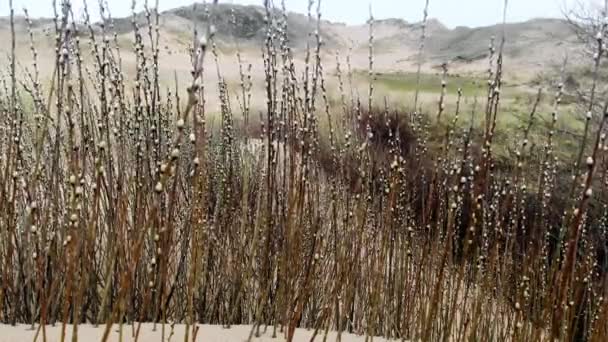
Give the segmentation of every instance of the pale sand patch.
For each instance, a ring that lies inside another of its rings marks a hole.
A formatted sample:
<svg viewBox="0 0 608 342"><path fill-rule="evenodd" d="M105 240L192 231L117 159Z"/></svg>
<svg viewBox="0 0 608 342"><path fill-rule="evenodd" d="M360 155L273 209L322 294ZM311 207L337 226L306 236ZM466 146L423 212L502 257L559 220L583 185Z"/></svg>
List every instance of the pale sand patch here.
<svg viewBox="0 0 608 342"><path fill-rule="evenodd" d="M199 325L199 330L196 341L215 342L241 342L246 341L251 331L251 325L234 325L229 329L216 325ZM22 342L33 341L37 330L31 330L31 325L19 325L15 326L5 325L0 325L0 342ZM78 341L87 342L101 341L105 326L78 325ZM153 324L147 323L141 325L139 341L146 342L162 341L162 332L161 325L157 324L156 331L153 331ZM264 327L259 328L263 335L258 338L253 338L252 341L261 342L278 342L285 341L285 336L277 329L277 338L272 338L273 327L269 326L264 334ZM61 324L53 326L46 326L47 342L60 342ZM313 330L297 329L294 338L294 342L309 342L314 332ZM173 335L170 341L175 342L180 342L184 340L184 333L185 325L175 325ZM342 333L342 342L364 342L366 337L344 333ZM133 325L123 325L123 342L135 341L131 334ZM108 341L119 341L118 325L113 325ZM71 341L72 325L67 325L65 341ZM165 342L169 340L171 326L167 324L165 328ZM336 341L337 334L330 331L326 341ZM314 341L323 341L323 331L319 331ZM374 338L373 341L383 342L390 341L382 338ZM42 341L41 332L36 341ZM191 334L188 341L192 341Z"/></svg>

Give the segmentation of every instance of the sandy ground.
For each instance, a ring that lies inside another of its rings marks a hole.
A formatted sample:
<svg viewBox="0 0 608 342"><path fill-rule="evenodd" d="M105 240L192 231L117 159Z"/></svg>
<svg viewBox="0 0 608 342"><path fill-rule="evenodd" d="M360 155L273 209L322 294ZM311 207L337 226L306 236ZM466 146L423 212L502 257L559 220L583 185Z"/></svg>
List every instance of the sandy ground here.
<svg viewBox="0 0 608 342"><path fill-rule="evenodd" d="M223 342L242 342L247 340L251 330L251 326L239 325L228 329L215 325L199 325L199 331L196 341ZM0 342L20 342L33 341L37 330L31 330L31 325L19 325L15 326L5 325L0 325ZM79 325L78 341L90 342L101 341L105 326L96 327L89 325ZM161 325L157 325L157 329L153 332L153 325L146 323L141 326L139 341L146 342L162 341L162 332ZM165 341L171 341L180 342L184 340L184 325L175 325L173 336L169 339L171 329L170 325L165 325ZM277 338L272 337L272 327L268 327L267 332L258 338L253 338L252 341L265 342L276 342L285 341L285 336L277 331ZM61 341L61 325L47 326L46 330L47 336L47 342ZM310 330L298 329L295 334L294 342L310 341L314 331ZM342 342L364 342L366 337L348 334L342 334ZM131 333L132 325L124 325L122 342L134 341ZM118 325L114 325L108 341L119 341ZM65 341L72 341L72 326L67 325ZM336 332L330 332L327 337L327 341L336 341ZM323 332L319 331L315 341L323 341ZM384 342L389 340L374 337L373 341ZM42 341L41 333L36 341ZM188 341L192 341L191 334Z"/></svg>

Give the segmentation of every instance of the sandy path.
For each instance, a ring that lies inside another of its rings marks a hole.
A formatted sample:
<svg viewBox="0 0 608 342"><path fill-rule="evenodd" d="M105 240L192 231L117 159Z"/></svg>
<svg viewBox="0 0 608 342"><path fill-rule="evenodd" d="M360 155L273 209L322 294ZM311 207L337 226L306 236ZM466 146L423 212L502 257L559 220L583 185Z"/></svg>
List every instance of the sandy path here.
<svg viewBox="0 0 608 342"><path fill-rule="evenodd" d="M223 342L241 342L246 341L251 330L251 326L239 325L226 329L217 325L199 325L199 331L196 341ZM8 325L0 325L0 342L22 342L33 341L37 330L31 330L31 326L27 325L12 326ZM79 325L78 341L88 342L101 341L105 325L96 328L91 325ZM142 324L139 341L146 342L161 341L162 334L160 324L154 332L151 324ZM272 327L268 327L268 331L259 338L254 338L253 341L262 342L276 342L285 341L284 336L277 331L277 338L272 338ZM61 325L47 326L47 342L53 342L60 341ZM313 330L298 329L295 334L294 342L309 342L313 334ZM184 338L185 325L176 325L170 341L175 342L181 342ZM364 342L366 337L349 334L342 334L342 342ZM124 325L123 330L123 342L135 341L131 336L132 325ZM119 341L118 326L114 325L108 341ZM65 341L71 341L72 326L67 326L66 337ZM336 332L329 332L327 342L336 341ZM166 324L165 341L169 341L170 326ZM314 341L323 341L323 334L321 330ZM374 341L381 342L388 340L374 337ZM36 341L42 341L41 334Z"/></svg>

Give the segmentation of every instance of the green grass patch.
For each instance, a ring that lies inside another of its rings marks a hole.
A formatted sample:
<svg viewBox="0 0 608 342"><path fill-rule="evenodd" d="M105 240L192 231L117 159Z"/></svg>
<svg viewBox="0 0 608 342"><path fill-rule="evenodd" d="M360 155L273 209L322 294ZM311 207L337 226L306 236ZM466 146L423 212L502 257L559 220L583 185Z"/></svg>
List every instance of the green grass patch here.
<svg viewBox="0 0 608 342"><path fill-rule="evenodd" d="M415 92L418 87L419 92L428 93L435 93L439 94L441 91L441 86L442 76L438 74L421 74L419 82L417 73L411 72L400 72L398 73L381 73L375 74L375 84L394 91ZM446 76L446 90L448 94L457 94L459 88L461 88L464 96L470 96L481 95L486 92L485 80L466 76L452 75Z"/></svg>

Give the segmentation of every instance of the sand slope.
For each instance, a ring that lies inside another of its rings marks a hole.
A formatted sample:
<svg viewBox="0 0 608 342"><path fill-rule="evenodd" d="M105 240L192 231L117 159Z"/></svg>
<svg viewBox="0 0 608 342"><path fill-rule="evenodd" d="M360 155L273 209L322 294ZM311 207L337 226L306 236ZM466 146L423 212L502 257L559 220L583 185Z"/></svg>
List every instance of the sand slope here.
<svg viewBox="0 0 608 342"><path fill-rule="evenodd" d="M215 342L242 342L247 340L251 330L251 326L242 325L234 326L228 329L217 325L199 325L199 331L196 341ZM0 342L20 342L33 341L37 330L31 330L31 325L19 325L15 326L5 325L0 325ZM101 341L105 326L78 325L78 341L88 342ZM162 326L157 324L156 331L153 331L153 324L147 323L141 326L139 341L146 342L162 341ZM165 341L180 342L184 340L184 333L185 325L175 325L173 335L169 341L171 326L165 325ZM285 341L284 335L277 330L277 338L272 337L273 327L268 327L266 332L259 337L251 340L259 342L276 342ZM56 342L61 340L61 325L46 326L47 342ZM314 332L313 330L297 329L294 342L309 342ZM342 342L364 342L366 337L343 333ZM122 342L129 342L134 340L131 334L133 325L124 325ZM109 341L119 341L118 325L113 325ZM72 341L72 325L67 325L65 341ZM336 341L336 332L330 332L327 337L327 341ZM323 331L319 331L315 341L323 341ZM374 341L381 342L389 340L374 337ZM40 332L37 341L42 341L42 336ZM260 330L264 332L264 326ZM192 341L191 335L188 341Z"/></svg>

